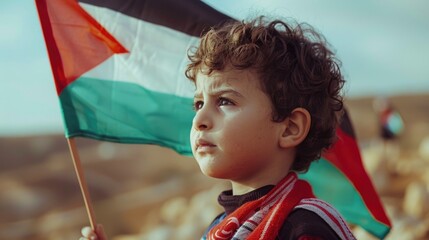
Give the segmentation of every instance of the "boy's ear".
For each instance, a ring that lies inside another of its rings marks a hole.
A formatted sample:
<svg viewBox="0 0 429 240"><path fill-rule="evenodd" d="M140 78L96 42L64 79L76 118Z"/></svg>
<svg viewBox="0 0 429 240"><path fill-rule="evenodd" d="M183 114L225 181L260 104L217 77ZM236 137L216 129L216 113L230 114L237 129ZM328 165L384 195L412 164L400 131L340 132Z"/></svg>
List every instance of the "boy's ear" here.
<svg viewBox="0 0 429 240"><path fill-rule="evenodd" d="M285 148L289 148L294 147L300 144L306 137L309 131L311 123L311 118L310 114L306 109L302 108L297 108L292 111L290 116L284 120L284 126L282 134L279 139L279 143L280 147Z"/></svg>

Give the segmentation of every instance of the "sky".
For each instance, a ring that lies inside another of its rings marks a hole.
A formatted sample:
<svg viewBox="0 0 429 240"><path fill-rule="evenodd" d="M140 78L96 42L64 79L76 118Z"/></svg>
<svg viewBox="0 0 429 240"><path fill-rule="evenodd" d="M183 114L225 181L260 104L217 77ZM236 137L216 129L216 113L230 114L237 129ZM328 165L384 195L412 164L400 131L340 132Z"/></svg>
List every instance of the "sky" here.
<svg viewBox="0 0 429 240"><path fill-rule="evenodd" d="M342 62L342 70L346 80L346 96L350 98L379 95L385 96L424 93L429 93L429 7L429 1L425 0L356 1L328 0L323 1L317 0L266 0L262 1L250 0L206 0L205 2L238 19L249 18L262 14L281 18L290 17L300 22L309 23L325 36L337 56ZM62 118L45 45L35 5L33 0L0 0L0 69L1 73L0 88L0 137L41 134L63 133Z"/></svg>

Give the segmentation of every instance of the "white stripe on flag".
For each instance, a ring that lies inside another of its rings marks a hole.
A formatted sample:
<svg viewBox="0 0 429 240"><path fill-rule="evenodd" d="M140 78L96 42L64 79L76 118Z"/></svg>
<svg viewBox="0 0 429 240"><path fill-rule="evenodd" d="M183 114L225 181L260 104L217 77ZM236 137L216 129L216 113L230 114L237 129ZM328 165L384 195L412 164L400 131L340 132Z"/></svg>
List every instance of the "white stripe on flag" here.
<svg viewBox="0 0 429 240"><path fill-rule="evenodd" d="M131 54L117 54L107 60L98 66L84 74L85 77L108 80L128 82L137 84L149 90L183 97L192 98L194 94L194 86L184 75L185 68L189 61L187 57L187 51L190 47L198 44L199 38L194 37L172 29L140 20L109 9L80 3L82 7L119 41Z"/></svg>

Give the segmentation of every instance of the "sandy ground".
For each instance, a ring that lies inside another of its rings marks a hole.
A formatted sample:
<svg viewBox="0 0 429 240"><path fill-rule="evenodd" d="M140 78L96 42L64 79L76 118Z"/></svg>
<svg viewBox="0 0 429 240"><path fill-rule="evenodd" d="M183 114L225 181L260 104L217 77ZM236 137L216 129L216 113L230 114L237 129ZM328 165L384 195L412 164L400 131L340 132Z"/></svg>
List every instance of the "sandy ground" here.
<svg viewBox="0 0 429 240"><path fill-rule="evenodd" d="M193 159L177 155L173 151L155 146L131 145L117 144L86 139L76 139L79 151L85 171L97 221L105 226L108 235L113 239L198 239L204 228L221 210L216 202L218 193L229 186L225 182L208 178L202 175ZM0 239L79 239L81 227L89 224L73 166L64 137L59 135L11 138L0 138ZM389 145L385 153L378 137L377 117L372 107L373 98L347 99L346 104L351 116L362 152L364 163L381 197L387 212L394 226L387 239L429 239L429 95L394 96L391 100L403 117L405 124L405 131L397 141ZM373 239L363 230L356 227L355 232L359 239Z"/></svg>

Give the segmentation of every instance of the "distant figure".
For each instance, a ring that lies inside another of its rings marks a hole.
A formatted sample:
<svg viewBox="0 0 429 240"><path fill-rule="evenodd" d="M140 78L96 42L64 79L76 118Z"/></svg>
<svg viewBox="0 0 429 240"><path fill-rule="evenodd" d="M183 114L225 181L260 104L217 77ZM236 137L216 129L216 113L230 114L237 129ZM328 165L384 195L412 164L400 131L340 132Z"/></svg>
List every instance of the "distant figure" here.
<svg viewBox="0 0 429 240"><path fill-rule="evenodd" d="M380 128L380 136L383 142L383 153L385 158L388 151L389 145L392 141L396 139L400 136L404 129L404 123L402 118L398 111L394 109L392 104L387 98L381 97L374 100L374 108L378 115L378 119Z"/></svg>

